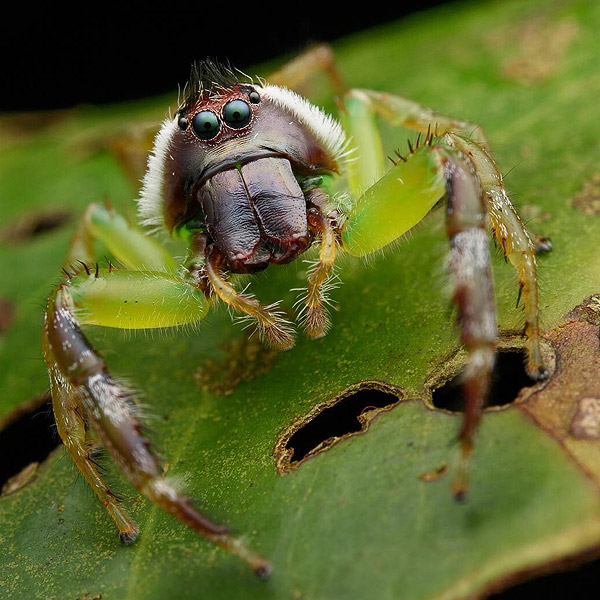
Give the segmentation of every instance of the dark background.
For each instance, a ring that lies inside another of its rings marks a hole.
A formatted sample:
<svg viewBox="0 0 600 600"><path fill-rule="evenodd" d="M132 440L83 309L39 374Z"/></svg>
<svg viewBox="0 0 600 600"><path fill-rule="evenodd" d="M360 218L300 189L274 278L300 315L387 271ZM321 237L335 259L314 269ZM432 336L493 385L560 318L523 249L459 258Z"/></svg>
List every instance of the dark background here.
<svg viewBox="0 0 600 600"><path fill-rule="evenodd" d="M303 3L285 1L274 9L260 9L257 3L226 0L207 10L201 2L190 5L165 4L160 11L143 7L133 8L129 6L110 10L103 5L94 3L77 5L69 12L52 7L38 8L26 4L8 9L3 8L0 29L1 78L0 111L66 108L77 104L115 102L176 91L178 84L187 81L191 61L205 57L227 58L240 69L281 55L299 52L312 42L332 41L353 32L400 19L412 13L440 4L449 4L448 0L423 0L386 6L382 3L352 5L339 2L313 9Z"/></svg>

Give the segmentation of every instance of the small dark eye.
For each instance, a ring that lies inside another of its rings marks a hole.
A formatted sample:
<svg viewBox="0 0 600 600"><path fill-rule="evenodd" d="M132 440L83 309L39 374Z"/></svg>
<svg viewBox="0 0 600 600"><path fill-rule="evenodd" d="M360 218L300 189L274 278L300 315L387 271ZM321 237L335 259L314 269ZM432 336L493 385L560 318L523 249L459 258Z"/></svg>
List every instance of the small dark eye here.
<svg viewBox="0 0 600 600"><path fill-rule="evenodd" d="M260 96L258 92L254 90L248 94L249 101L253 104L258 104L260 101Z"/></svg>
<svg viewBox="0 0 600 600"><path fill-rule="evenodd" d="M178 123L179 127L183 130L187 129L189 123L187 117L183 116L180 116L178 120Z"/></svg>
<svg viewBox="0 0 600 600"><path fill-rule="evenodd" d="M193 118L192 123L193 130L200 139L207 140L214 138L219 133L220 127L220 122L216 114L211 111L206 110L198 112Z"/></svg>
<svg viewBox="0 0 600 600"><path fill-rule="evenodd" d="M247 103L241 100L233 100L225 105L223 109L223 114L226 124L230 127L236 129L240 129L246 126L250 121L252 114L250 107Z"/></svg>

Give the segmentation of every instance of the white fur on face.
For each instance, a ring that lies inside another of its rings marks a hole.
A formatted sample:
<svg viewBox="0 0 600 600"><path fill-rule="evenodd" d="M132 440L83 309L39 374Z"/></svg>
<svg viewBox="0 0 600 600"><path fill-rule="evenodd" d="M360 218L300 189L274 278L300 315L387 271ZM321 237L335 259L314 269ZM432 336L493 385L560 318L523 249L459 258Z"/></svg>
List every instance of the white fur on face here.
<svg viewBox="0 0 600 600"><path fill-rule="evenodd" d="M336 162L343 160L347 153L348 147L348 141L344 131L339 122L297 93L283 87L267 85L260 90L261 95L271 100L276 104L285 109L295 118L299 121L320 141Z"/></svg>
<svg viewBox="0 0 600 600"><path fill-rule="evenodd" d="M154 139L154 146L147 162L147 168L139 198L137 199L138 209L142 224L154 232L164 229L163 200L164 194L163 190L165 173L164 169L170 149L171 140L177 128L177 116L173 119L165 119L160 130Z"/></svg>

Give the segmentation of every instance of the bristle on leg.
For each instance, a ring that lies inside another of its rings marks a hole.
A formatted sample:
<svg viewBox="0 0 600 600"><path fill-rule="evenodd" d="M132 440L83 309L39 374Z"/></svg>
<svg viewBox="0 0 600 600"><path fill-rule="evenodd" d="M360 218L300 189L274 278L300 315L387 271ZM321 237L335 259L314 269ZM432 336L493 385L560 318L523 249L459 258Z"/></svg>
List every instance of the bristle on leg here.
<svg viewBox="0 0 600 600"><path fill-rule="evenodd" d="M216 295L229 306L243 315L241 320L249 320L251 324L255 326L260 338L268 344L280 350L286 350L292 348L295 343L295 335L290 323L278 309L278 303L267 306L263 306L253 297L239 293L235 289L223 276L220 271L222 259L220 252L214 245L207 249L206 262L206 272L208 280Z"/></svg>
<svg viewBox="0 0 600 600"><path fill-rule="evenodd" d="M313 208L308 211L308 221L310 226L320 238L320 247L319 260L314 263L308 274L306 293L297 303L303 305L298 316L307 335L315 340L326 335L331 323L328 312L325 305L330 303L327 292L337 287L337 282L333 276L333 270L336 254L336 239L335 232L328 218L317 209Z"/></svg>
<svg viewBox="0 0 600 600"><path fill-rule="evenodd" d="M454 301L458 309L458 318L461 331L461 340L468 353L467 363L463 373L463 392L465 400L464 418L459 436L460 454L451 490L458 500L464 500L469 486L469 477L475 436L489 389L494 363L497 332L491 263L485 227L485 206L478 177L472 165L458 156L450 154L445 158L445 171L447 194L446 228L450 241L449 265L454 277Z"/></svg>

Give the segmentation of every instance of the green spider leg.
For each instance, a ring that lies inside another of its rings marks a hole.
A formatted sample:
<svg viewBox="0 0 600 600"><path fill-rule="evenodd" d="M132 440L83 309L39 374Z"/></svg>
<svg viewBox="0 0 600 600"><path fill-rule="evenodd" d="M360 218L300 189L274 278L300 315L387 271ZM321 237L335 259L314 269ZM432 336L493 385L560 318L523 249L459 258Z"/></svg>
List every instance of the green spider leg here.
<svg viewBox="0 0 600 600"><path fill-rule="evenodd" d="M499 171L487 150L485 138L477 126L444 117L403 98L367 90L350 90L343 101L342 121L352 138L357 158L347 164L347 176L351 195L342 232L343 249L356 256L364 256L386 247L419 223L440 199L447 198L446 227L450 243L449 265L454 276L454 301L458 308L462 342L468 353L464 376L465 414L459 437L461 452L453 483L453 492L459 499L466 495L474 438L488 391L494 362L497 330L490 258L485 229L490 225L506 255L518 272L525 309L529 375L542 380L549 375L542 359L538 321L537 277L534 245L507 196ZM375 123L376 113L394 124L417 130L421 134L407 156L398 155L398 161L386 171L381 142Z"/></svg>
<svg viewBox="0 0 600 600"><path fill-rule="evenodd" d="M78 223L63 263L63 267L68 270L74 265L84 263L93 264L96 256L94 249L96 240L104 243L112 254L117 258L122 265L131 270L177 273L179 266L165 248L149 237L145 233L133 226L121 215L111 208L108 201L103 205L94 203L90 204Z"/></svg>
<svg viewBox="0 0 600 600"><path fill-rule="evenodd" d="M445 117L412 101L394 95L368 90L350 90L344 103L347 126L360 148L380 145L373 118L377 113L394 125L406 127L418 131L431 141L432 132L445 145L453 149L471 164L481 185L486 218L504 255L517 271L524 306L525 322L525 332L528 342L527 372L534 379L544 379L549 375L542 358L539 326L538 283L535 244L509 199L499 170L487 147L487 141L482 130L478 125ZM372 178L378 179L383 166L383 155L379 152L377 165L368 170L350 163L349 169L358 171L360 177L353 178L358 182L353 189L357 198ZM353 128L357 119L361 124L362 131ZM370 122L369 127L365 129L364 122Z"/></svg>
<svg viewBox="0 0 600 600"><path fill-rule="evenodd" d="M166 511L191 527L211 542L235 554L247 562L260 577L267 577L270 571L270 564L230 534L227 528L214 523L194 508L189 498L181 493L164 475L161 463L144 432L143 424L131 390L111 375L104 361L84 336L80 326L95 325L125 329L146 329L195 325L207 314L210 300L190 280L176 273L176 263L155 241L132 229L119 214L95 204L87 212L77 230L68 260L69 265L79 250L89 260L93 247L93 239L97 234L111 249L119 262L128 265L129 269L115 269L110 263L107 268L80 261L81 271L62 282L51 296L46 307L42 340L44 356L48 366L58 431L68 452L117 525L121 540L127 544L135 541L139 530L103 479L94 460L86 429L90 428L137 490Z"/></svg>

